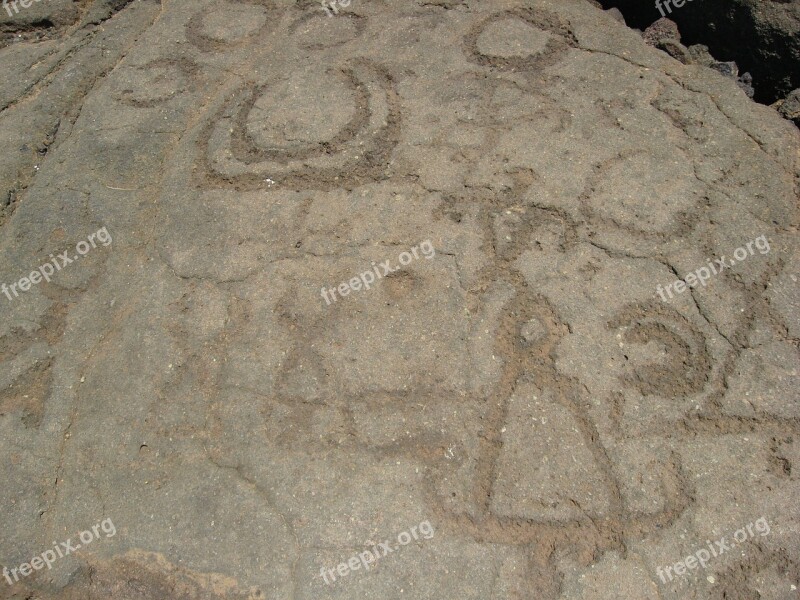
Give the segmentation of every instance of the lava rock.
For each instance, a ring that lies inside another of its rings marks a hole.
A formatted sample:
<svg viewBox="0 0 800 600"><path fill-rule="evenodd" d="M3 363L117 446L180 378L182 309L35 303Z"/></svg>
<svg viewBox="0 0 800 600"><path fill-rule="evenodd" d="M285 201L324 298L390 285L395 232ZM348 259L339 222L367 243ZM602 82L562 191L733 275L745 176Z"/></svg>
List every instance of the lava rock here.
<svg viewBox="0 0 800 600"><path fill-rule="evenodd" d="M800 87L800 0L699 0L685 2L679 7L673 7L665 15L676 22L685 39L696 40L708 44L716 56L732 60L754 75L757 101L769 103L785 97L794 89ZM628 22L634 24L649 23L663 15L652 1L632 0L602 0L605 7L616 6L622 11Z"/></svg>
<svg viewBox="0 0 800 600"><path fill-rule="evenodd" d="M657 46L663 39L671 39L680 42L681 36L676 23L668 18L660 18L648 27L644 32L643 37L646 43L652 46Z"/></svg>
<svg viewBox="0 0 800 600"><path fill-rule="evenodd" d="M718 61L711 65L712 69L716 70L722 74L729 77L736 78L738 77L738 67L736 63L732 61L726 61L722 62Z"/></svg>
<svg viewBox="0 0 800 600"><path fill-rule="evenodd" d="M786 118L793 121L796 125L800 126L800 88L799 88L792 91L781 104L778 111Z"/></svg>
<svg viewBox="0 0 800 600"><path fill-rule="evenodd" d="M617 7L613 7L605 11L605 12L618 21L625 24L625 19L621 11Z"/></svg>
<svg viewBox="0 0 800 600"><path fill-rule="evenodd" d="M746 72L737 79L737 84L745 93L748 97L752 99L754 97L755 91L752 84L753 80L752 75L748 72Z"/></svg>
<svg viewBox="0 0 800 600"><path fill-rule="evenodd" d="M701 44L696 44L690 46L687 48L693 60L693 63L708 67L715 63L716 61L712 55L710 54L708 46Z"/></svg>
<svg viewBox="0 0 800 600"><path fill-rule="evenodd" d="M657 42L656 47L667 52L671 56L684 64L691 64L694 62L692 57L687 48L678 41L670 38L663 38Z"/></svg>

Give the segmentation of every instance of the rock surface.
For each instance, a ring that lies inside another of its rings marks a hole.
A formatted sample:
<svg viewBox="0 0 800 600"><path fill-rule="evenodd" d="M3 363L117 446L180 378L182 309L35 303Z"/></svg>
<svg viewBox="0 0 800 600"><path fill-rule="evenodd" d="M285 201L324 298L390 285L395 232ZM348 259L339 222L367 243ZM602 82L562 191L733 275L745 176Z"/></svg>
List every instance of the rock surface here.
<svg viewBox="0 0 800 600"><path fill-rule="evenodd" d="M684 44L700 43L709 45L713 55L721 60L736 61L744 71L751 71L755 82L756 98L761 103L772 103L800 85L800 0L687 0L677 7L674 0L645 1L637 0L602 0L605 7L620 7L629 25L643 29L660 17L666 17L676 22L685 38Z"/></svg>
<svg viewBox="0 0 800 600"><path fill-rule="evenodd" d="M800 87L790 93L780 106L779 111L784 117L793 121L800 127Z"/></svg>
<svg viewBox="0 0 800 600"><path fill-rule="evenodd" d="M3 302L0 336L1 565L11 570L110 518L116 529L10 585L0 578L0 598L56 600L412 598L579 600L612 599L791 598L800 584L800 407L798 190L800 135L794 125L745 97L734 80L699 65L678 63L587 0L486 2L352 0L347 6L250 0L215 2L58 3L23 8L4 31L26 31L2 49L0 191L0 284L17 286ZM724 537L731 549L680 575L674 565ZM673 284L716 260L727 267L681 293ZM367 569L349 560L385 541L390 551ZM55 260L60 268L38 283L30 273Z"/></svg>

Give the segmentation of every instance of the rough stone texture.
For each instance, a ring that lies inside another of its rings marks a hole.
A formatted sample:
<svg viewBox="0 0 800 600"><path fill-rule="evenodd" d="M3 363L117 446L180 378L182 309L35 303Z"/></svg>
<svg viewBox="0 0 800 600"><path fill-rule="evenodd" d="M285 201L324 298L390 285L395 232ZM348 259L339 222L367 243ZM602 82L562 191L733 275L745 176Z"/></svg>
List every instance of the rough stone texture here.
<svg viewBox="0 0 800 600"><path fill-rule="evenodd" d="M792 598L800 581L798 342L798 188L800 133L772 109L750 102L730 77L673 60L597 7L582 0L472 2L355 0L330 18L317 2L174 2L117 5L100 20L105 5L83 4L64 24L3 47L0 182L10 197L0 233L0 283L11 284L104 226L113 238L10 302L0 296L0 442L1 564L11 569L108 517L117 530L10 587L0 578L0 599L318 599L322 598L609 599ZM662 582L656 571L764 517L770 528L686 575ZM436 531L327 586L319 573L428 520ZM770 245L696 287L663 302L655 290L764 235ZM429 239L436 252L328 305L320 294Z"/></svg>
<svg viewBox="0 0 800 600"><path fill-rule="evenodd" d="M714 56L721 60L738 62L743 71L750 71L755 81L756 97L760 102L769 103L784 97L792 90L800 87L800 0L687 0L679 7L671 0L659 0L663 13L658 10L656 2L637 0L602 0L605 7L619 7L630 25L643 29L661 17L667 17L678 24L687 44L700 43L709 45Z"/></svg>
<svg viewBox="0 0 800 600"><path fill-rule="evenodd" d="M784 117L793 121L800 127L800 87L790 93L784 101L780 103L779 111Z"/></svg>
<svg viewBox="0 0 800 600"><path fill-rule="evenodd" d="M648 27L643 33L643 38L648 45L656 46L662 39L669 39L680 43L681 39L680 32L676 23L668 18L660 18Z"/></svg>

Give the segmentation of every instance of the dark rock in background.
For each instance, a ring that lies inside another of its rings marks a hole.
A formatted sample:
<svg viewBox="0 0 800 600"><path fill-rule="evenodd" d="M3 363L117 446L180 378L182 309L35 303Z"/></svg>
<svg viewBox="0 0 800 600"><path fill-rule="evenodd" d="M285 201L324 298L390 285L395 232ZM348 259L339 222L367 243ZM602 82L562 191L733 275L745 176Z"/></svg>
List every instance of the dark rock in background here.
<svg viewBox="0 0 800 600"><path fill-rule="evenodd" d="M800 89L796 89L790 93L785 100L780 103L779 112L786 118L793 121L800 127Z"/></svg>
<svg viewBox="0 0 800 600"><path fill-rule="evenodd" d="M690 44L707 44L712 55L722 60L731 60L753 75L756 101L769 104L800 87L800 1L784 2L757 0L704 0L685 4L682 8L673 8L666 16L677 24L683 36L683 42ZM662 17L654 2L642 2L638 0L602 0L604 8L619 7L630 26L643 29Z"/></svg>

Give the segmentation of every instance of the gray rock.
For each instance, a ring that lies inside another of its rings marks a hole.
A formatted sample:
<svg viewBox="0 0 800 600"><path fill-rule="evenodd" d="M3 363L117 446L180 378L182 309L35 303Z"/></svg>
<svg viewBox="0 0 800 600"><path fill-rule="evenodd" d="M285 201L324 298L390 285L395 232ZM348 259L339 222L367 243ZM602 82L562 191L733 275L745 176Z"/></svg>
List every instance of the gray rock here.
<svg viewBox="0 0 800 600"><path fill-rule="evenodd" d="M708 46L701 44L696 44L688 47L688 50L694 63L704 66L711 67L716 61L709 52Z"/></svg>
<svg viewBox="0 0 800 600"><path fill-rule="evenodd" d="M674 7L665 15L675 22L686 39L699 40L709 45L714 56L736 61L744 69L753 74L758 94L763 101L773 98L783 98L793 89L800 87L800 3L796 0L695 0L686 2L680 7ZM623 14L655 19L660 15L653 3L640 0L614 0L614 4L622 10Z"/></svg>
<svg viewBox="0 0 800 600"><path fill-rule="evenodd" d="M38 37L31 35L0 49L1 153L0 318L0 567L16 568L67 540L88 545L11 584L0 574L0 598L49 600L530 599L786 598L796 583L800 522L796 493L800 308L797 188L800 171L800 134L795 126L741 94L734 80L674 60L585 2L350 1L329 15L318 2L61 2L71 19ZM749 539L702 571L665 584L656 570L740 529ZM728 265L700 284L697 278L717 256ZM769 539L757 535L760 517L774 527ZM91 531L112 518L116 534Z"/></svg>
<svg viewBox="0 0 800 600"><path fill-rule="evenodd" d="M625 24L625 19L621 11L617 7L613 7L605 11L605 12L621 23Z"/></svg>
<svg viewBox="0 0 800 600"><path fill-rule="evenodd" d="M668 18L660 18L644 30L643 37L646 43L653 46L657 46L661 42L666 39L673 40L677 42L681 42L681 36L676 23Z"/></svg>
<svg viewBox="0 0 800 600"><path fill-rule="evenodd" d="M738 67L736 63L732 61L726 61L722 62L718 61L712 64L711 68L728 77L734 78L734 79L738 77Z"/></svg>
<svg viewBox="0 0 800 600"><path fill-rule="evenodd" d="M692 57L687 48L680 43L680 42L670 38L663 38L654 45L658 48L665 51L671 56L684 64L691 64L693 61Z"/></svg>
<svg viewBox="0 0 800 600"><path fill-rule="evenodd" d="M780 106L779 111L784 117L792 121L800 127L800 89L796 89L790 93Z"/></svg>
<svg viewBox="0 0 800 600"><path fill-rule="evenodd" d="M745 93L749 98L754 98L755 91L752 84L753 80L751 75L748 71L737 78L737 84Z"/></svg>

